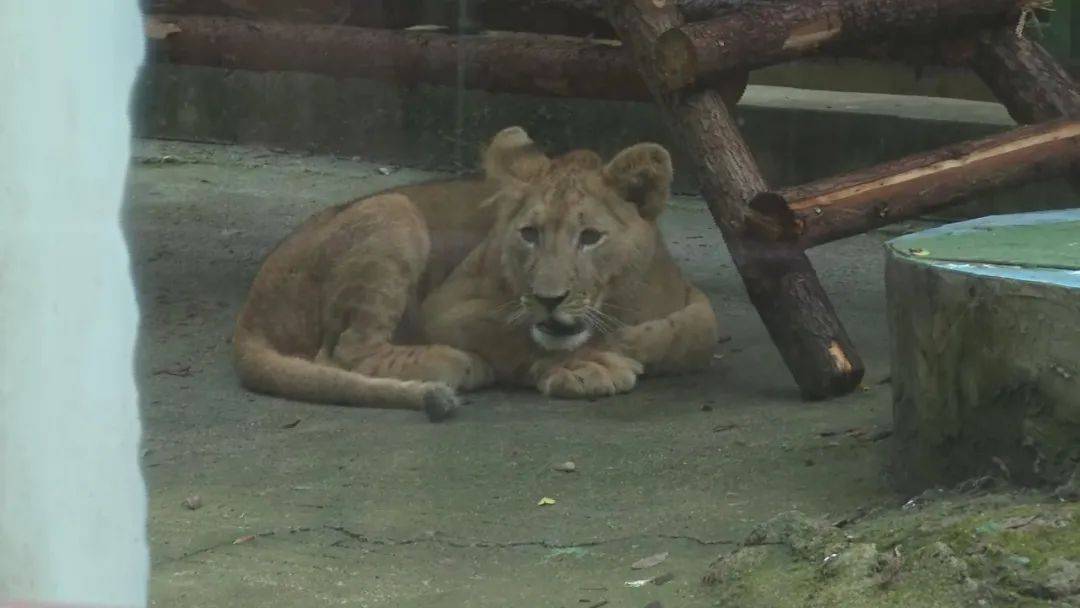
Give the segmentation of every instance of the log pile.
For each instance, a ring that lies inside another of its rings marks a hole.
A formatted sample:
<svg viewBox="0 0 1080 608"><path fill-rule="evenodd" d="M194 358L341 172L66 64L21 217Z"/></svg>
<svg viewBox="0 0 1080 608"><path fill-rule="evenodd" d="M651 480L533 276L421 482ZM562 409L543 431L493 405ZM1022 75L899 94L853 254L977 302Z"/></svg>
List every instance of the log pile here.
<svg viewBox="0 0 1080 608"><path fill-rule="evenodd" d="M470 0L145 0L151 14L146 24L152 52L159 61L235 69L312 72L342 77L361 77L408 85L423 83L537 95L656 101L676 136L694 157L699 183L752 300L806 399L850 393L862 379L863 366L805 254L805 249L952 204L983 191L1064 174L1080 188L1080 92L1070 75L1039 46L1017 34L1015 25L1035 0ZM730 114L754 68L820 53L971 66L1019 122L1031 126L780 191L770 189Z"/></svg>

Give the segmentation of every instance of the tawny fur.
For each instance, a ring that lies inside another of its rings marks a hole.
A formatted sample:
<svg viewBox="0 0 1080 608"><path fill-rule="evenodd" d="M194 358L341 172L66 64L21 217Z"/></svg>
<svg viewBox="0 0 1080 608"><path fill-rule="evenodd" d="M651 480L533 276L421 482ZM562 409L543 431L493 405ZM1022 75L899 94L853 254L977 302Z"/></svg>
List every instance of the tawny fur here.
<svg viewBox="0 0 1080 608"><path fill-rule="evenodd" d="M426 410L433 419L445 417L457 406L455 391L476 389L494 383L534 386L545 394L567 398L590 398L630 391L641 374L691 371L708 366L716 339L716 319L707 297L685 280L666 249L656 223L668 199L672 172L669 154L656 144L640 144L623 151L605 165L596 154L579 150L551 160L540 152L522 129L514 127L498 133L484 154L484 179L437 182L401 188L323 211L312 217L270 254L255 279L238 321L234 339L236 368L246 388L303 401Z"/></svg>

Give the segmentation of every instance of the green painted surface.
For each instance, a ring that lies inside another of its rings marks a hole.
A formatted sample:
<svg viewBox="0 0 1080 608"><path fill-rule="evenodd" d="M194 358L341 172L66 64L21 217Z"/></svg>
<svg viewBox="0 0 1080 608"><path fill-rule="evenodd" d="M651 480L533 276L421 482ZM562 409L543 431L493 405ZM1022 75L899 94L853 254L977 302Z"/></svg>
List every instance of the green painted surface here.
<svg viewBox="0 0 1080 608"><path fill-rule="evenodd" d="M1007 265L1034 268L1052 268L1080 270L1080 221L1062 221L1064 222L1027 225L1000 225L958 229L954 231L937 231L924 235L913 235L904 239L901 252L931 260Z"/></svg>

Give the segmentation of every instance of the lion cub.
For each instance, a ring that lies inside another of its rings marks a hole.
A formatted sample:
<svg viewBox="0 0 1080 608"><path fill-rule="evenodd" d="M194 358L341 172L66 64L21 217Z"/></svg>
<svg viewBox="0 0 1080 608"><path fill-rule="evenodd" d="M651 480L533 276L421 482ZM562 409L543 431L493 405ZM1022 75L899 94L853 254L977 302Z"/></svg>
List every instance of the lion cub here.
<svg viewBox="0 0 1080 608"><path fill-rule="evenodd" d="M304 401L424 410L433 421L448 417L457 406L457 390L473 390L495 383L532 385L546 395L567 398L592 398L630 391L641 374L686 371L707 367L716 341L717 322L707 297L683 278L662 240L656 223L668 200L673 168L667 150L647 142L625 149L606 164L595 153L580 150L552 159L540 152L522 128L512 127L497 134L484 153L485 179L444 181L401 188L318 212L270 253L255 279L236 326L234 340L236 368L245 387L255 391Z"/></svg>

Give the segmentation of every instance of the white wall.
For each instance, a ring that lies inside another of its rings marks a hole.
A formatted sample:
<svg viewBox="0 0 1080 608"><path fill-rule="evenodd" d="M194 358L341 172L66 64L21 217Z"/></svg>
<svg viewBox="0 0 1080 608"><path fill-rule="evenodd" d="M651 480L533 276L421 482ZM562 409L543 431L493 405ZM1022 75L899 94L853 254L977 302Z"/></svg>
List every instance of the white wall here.
<svg viewBox="0 0 1080 608"><path fill-rule="evenodd" d="M119 212L129 152L128 96L144 51L136 0L0 0L0 601L14 599L114 606L145 606L148 563L145 532L146 494L138 463L140 428L132 366L137 312L128 266L129 260L119 226Z"/></svg>

